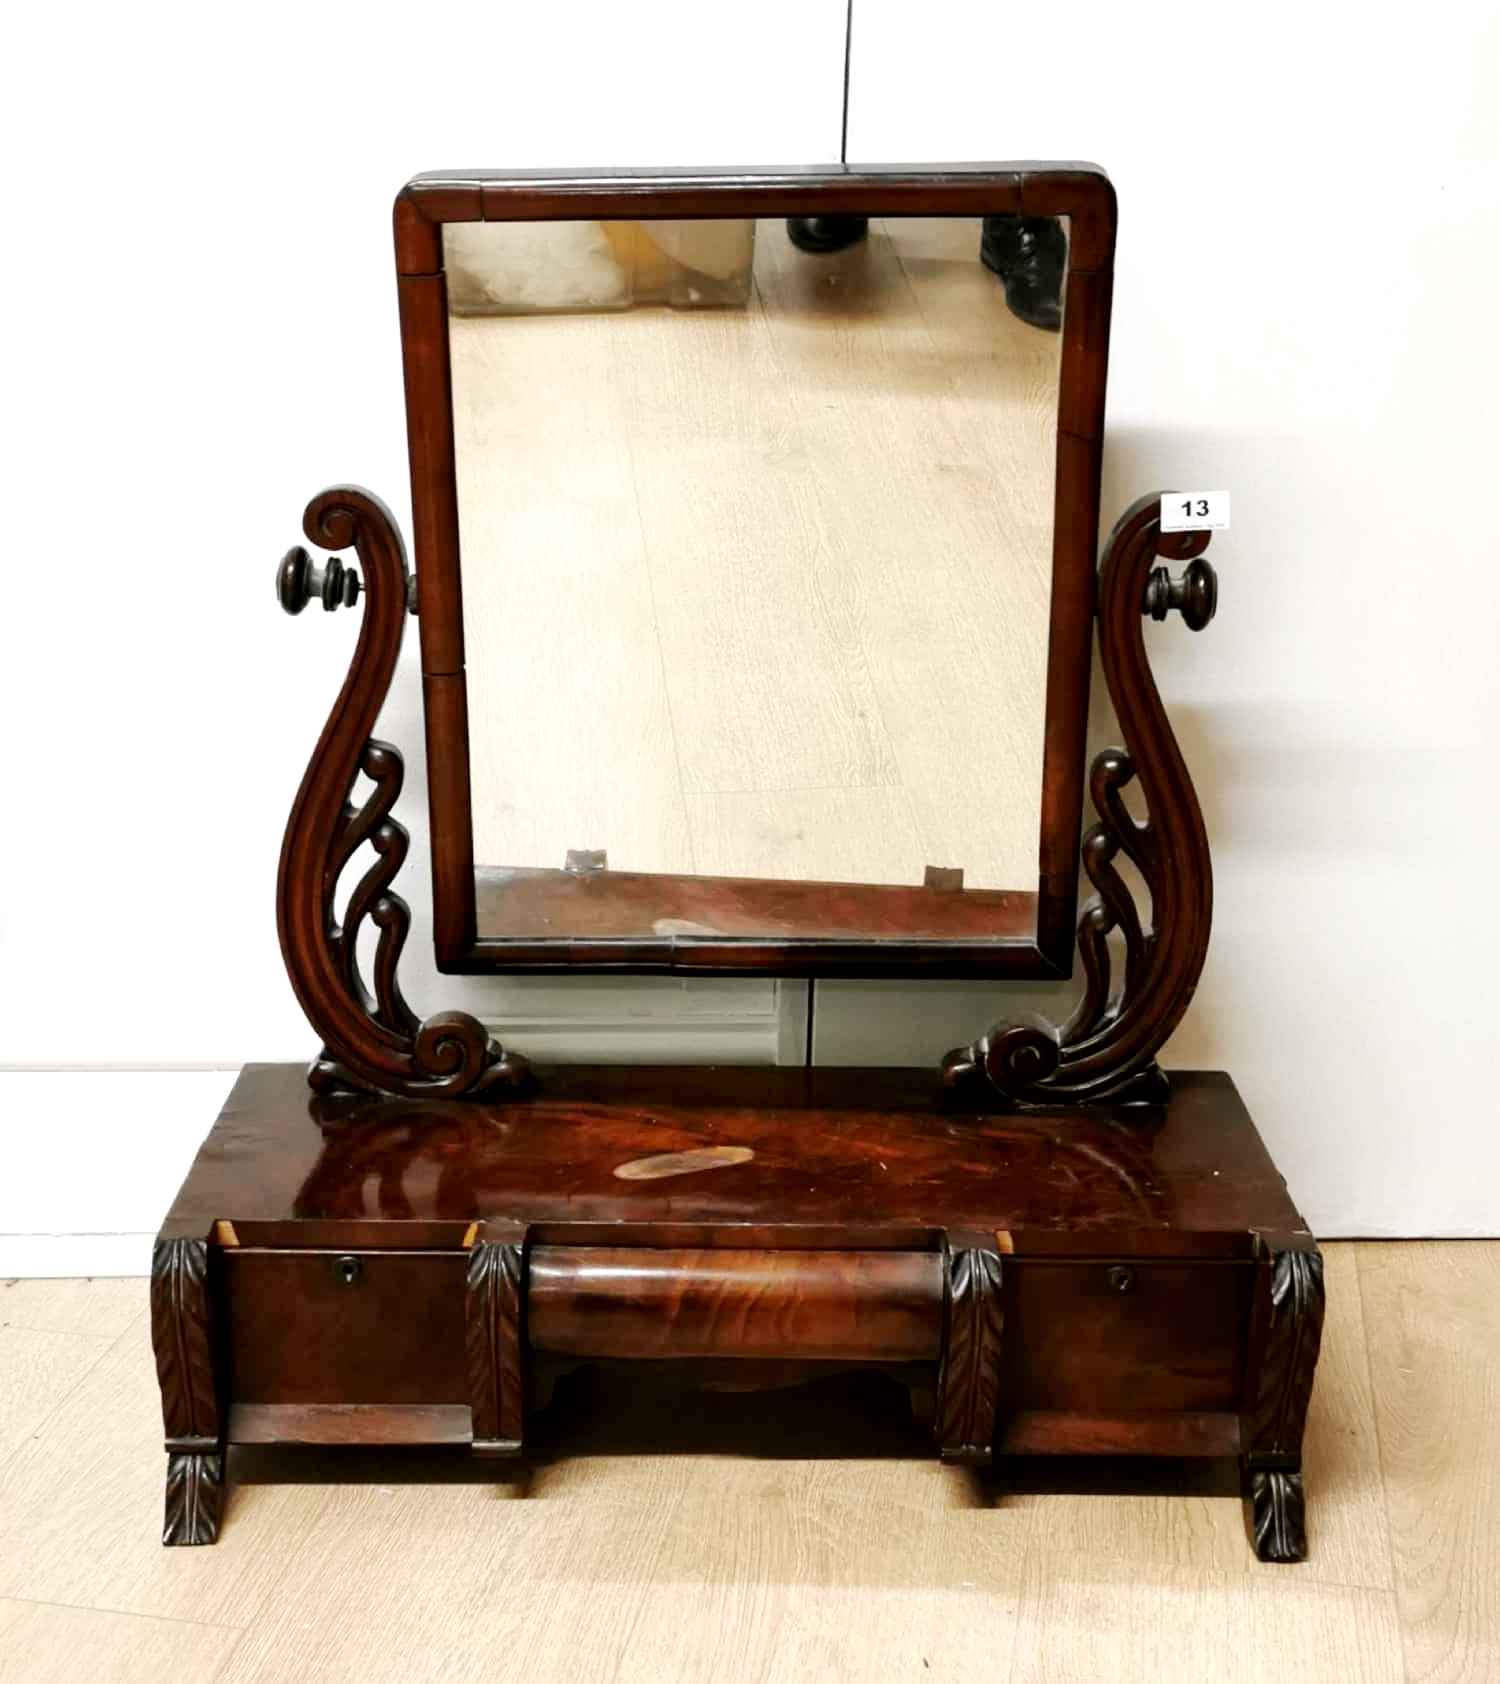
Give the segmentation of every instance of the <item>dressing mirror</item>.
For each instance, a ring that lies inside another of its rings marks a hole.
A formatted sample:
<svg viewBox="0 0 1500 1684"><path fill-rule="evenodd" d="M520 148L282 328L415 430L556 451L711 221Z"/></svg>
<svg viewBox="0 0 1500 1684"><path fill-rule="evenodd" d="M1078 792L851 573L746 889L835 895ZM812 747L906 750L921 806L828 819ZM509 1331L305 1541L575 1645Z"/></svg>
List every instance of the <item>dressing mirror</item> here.
<svg viewBox="0 0 1500 1684"><path fill-rule="evenodd" d="M771 970L791 974L1060 975L1068 971L1074 913L1113 223L1109 184L1089 170L967 170L671 177L418 177L397 204L397 227L427 725L438 959L445 969Z"/></svg>

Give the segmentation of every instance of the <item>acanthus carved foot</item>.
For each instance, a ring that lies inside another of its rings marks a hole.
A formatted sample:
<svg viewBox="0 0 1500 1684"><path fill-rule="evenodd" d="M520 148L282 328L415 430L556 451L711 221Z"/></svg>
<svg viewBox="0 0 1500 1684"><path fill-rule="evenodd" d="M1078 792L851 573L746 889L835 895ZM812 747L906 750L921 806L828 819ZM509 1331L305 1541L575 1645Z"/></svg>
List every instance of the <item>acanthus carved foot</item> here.
<svg viewBox="0 0 1500 1684"><path fill-rule="evenodd" d="M1211 567L1199 558L1209 543L1209 532L1160 533L1160 494L1137 500L1111 533L1100 568L1098 611L1101 665L1128 748L1109 748L1094 758L1088 783L1098 821L1083 838L1082 862L1096 893L1081 912L1076 941L1086 986L1077 1008L1061 1027L1031 1014L1003 1024L943 1059L943 1085L957 1095L975 1092L1017 1108L1099 1102L1127 1105L1159 1104L1167 1098L1167 1081L1154 1056L1183 1016L1201 972L1211 923L1212 881L1207 837L1196 795L1145 657L1143 614L1161 618L1175 606L1195 630L1212 618L1217 594ZM1116 861L1123 853L1147 887L1150 903L1148 929ZM1139 785L1148 817L1136 820L1122 797L1133 780ZM1125 959L1118 989L1113 988L1110 936L1122 939ZM1183 582L1173 582L1157 558L1190 562Z"/></svg>
<svg viewBox="0 0 1500 1684"><path fill-rule="evenodd" d="M165 1546L208 1545L217 1541L224 1494L223 1453L177 1453L169 1456L162 1541Z"/></svg>
<svg viewBox="0 0 1500 1684"><path fill-rule="evenodd" d="M409 600L409 577L403 544L390 513L376 497L355 487L339 487L321 493L307 508L303 526L310 541L332 551L353 546L365 571L362 585L353 578L338 600L352 603L362 590L367 604L350 670L307 769L288 822L278 877L278 931L293 990L324 1045L308 1076L315 1091L376 1091L411 1097L456 1097L522 1087L529 1074L524 1060L493 1043L477 1018L450 1010L419 1021L402 996L395 973L411 920L407 903L389 887L406 857L409 833L390 815L405 774L399 750L370 736L395 669ZM335 898L342 873L356 852L368 842L377 856L352 892L342 923L334 915ZM373 996L361 978L356 950L360 928L367 919L377 928ZM284 606L300 605L307 591L288 593L285 561L277 585ZM361 772L375 785L361 807L348 799Z"/></svg>
<svg viewBox="0 0 1500 1684"><path fill-rule="evenodd" d="M1307 1559L1303 1478L1299 1470L1254 1470L1249 1473L1247 1498L1250 1510L1251 1533L1257 1557L1262 1561L1276 1563L1296 1563Z"/></svg>
<svg viewBox="0 0 1500 1684"><path fill-rule="evenodd" d="M150 1295L151 1335L157 1370L168 1461L163 1539L165 1545L215 1543L223 1497L224 1415L212 1313L208 1243L200 1237L159 1237L153 1249Z"/></svg>

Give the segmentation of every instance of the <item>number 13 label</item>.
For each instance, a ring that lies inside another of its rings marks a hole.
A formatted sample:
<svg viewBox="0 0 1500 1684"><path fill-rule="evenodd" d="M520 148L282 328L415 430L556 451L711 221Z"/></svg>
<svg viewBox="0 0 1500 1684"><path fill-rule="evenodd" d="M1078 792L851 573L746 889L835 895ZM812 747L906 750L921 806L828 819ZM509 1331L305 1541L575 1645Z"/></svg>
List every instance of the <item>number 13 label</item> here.
<svg viewBox="0 0 1500 1684"><path fill-rule="evenodd" d="M1203 492L1177 492L1165 494L1161 497L1160 528L1163 532L1172 532L1227 529L1230 525L1230 493L1226 490Z"/></svg>

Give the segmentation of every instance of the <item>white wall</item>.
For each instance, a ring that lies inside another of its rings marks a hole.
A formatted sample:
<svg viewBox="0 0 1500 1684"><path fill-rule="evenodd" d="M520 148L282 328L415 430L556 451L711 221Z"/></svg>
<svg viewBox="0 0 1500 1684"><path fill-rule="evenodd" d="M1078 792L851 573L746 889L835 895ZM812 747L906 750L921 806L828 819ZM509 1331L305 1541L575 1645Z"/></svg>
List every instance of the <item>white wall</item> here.
<svg viewBox="0 0 1500 1684"><path fill-rule="evenodd" d="M3 675L8 794L0 909L0 1064L160 1066L308 1056L313 1040L289 990L277 947L272 896L282 827L308 755L347 667L358 615L284 617L273 603L273 573L313 493L344 478L373 487L410 524L390 205L407 176L427 167L824 160L839 153L845 34L844 0L769 0L753 21L680 0L639 8L576 6L543 13L471 4L273 4L253 12L180 4L25 11L9 22L14 78L0 114L11 171L4 240L8 602ZM415 842L400 885L417 914L404 972L414 1004L520 1015L546 1050L555 1042L561 989L439 982L432 969L418 653L414 627L381 728L408 756L407 793L398 809ZM584 990L607 1035L654 1002L692 1024L725 1017L731 1046L758 1029L770 1058L779 1018L772 984L657 982L622 1004L618 986Z"/></svg>
<svg viewBox="0 0 1500 1684"><path fill-rule="evenodd" d="M1235 525L1210 550L1221 577L1220 617L1196 639L1175 622L1150 634L1159 677L1199 784L1216 853L1216 934L1199 994L1165 1061L1231 1069L1313 1227L1325 1234L1500 1232L1500 1135L1494 969L1500 934L1492 864L1500 810L1490 744L1500 703L1500 579L1492 510L1500 363L1500 14L1479 3L1368 11L1304 4L1071 6L1063 30L1048 6L910 6L856 0L848 158L1083 157L1106 164L1121 202L1105 467L1106 525L1139 492L1169 485L1233 489ZM815 1021L822 1058L849 1050L837 1010L872 1032L892 1013L886 989L822 986ZM990 1001L955 988L924 1003L921 1036L887 1040L893 1058L930 1039L935 1014L972 1034L994 1017Z"/></svg>
<svg viewBox="0 0 1500 1684"><path fill-rule="evenodd" d="M409 509L387 207L407 173L441 165L820 161L838 155L844 0L503 12L448 0L422 8L304 3L241 13L181 5L23 12L9 27L13 79L0 118L12 178L3 220L7 606L0 678L8 774L0 856L0 1066L177 1068L307 1056L312 1040L284 981L272 921L274 866L289 799L349 656L355 616L281 617L270 577L312 491L348 476ZM1059 32L1046 8L856 2L850 159L1095 156L1114 173L1122 199L1106 493L1110 510L1158 482L1232 487L1237 524L1217 543L1222 617L1196 640L1174 623L1153 641L1217 842L1218 928L1202 990L1171 1057L1233 1069L1314 1224L1324 1233L1496 1231L1495 1042L1484 969L1500 931L1482 860L1498 814L1480 743L1496 713L1496 584L1485 537L1497 351L1496 29L1480 6L1437 5L1383 34L1341 8L1103 8ZM690 1044L772 1054L783 1018L769 984L637 984L631 992L436 980L430 964L415 638L381 726L408 754L409 990L418 1008L462 1003L553 1046L573 1001L623 1048L630 1020L697 1023ZM818 1007L821 1056L927 1058L1008 1009L1006 990L823 986ZM95 1131L135 1130L144 1233L178 1170L159 1099L0 1076L6 1122L49 1117L75 1163ZM46 1200L50 1164L10 1159L12 1181Z"/></svg>

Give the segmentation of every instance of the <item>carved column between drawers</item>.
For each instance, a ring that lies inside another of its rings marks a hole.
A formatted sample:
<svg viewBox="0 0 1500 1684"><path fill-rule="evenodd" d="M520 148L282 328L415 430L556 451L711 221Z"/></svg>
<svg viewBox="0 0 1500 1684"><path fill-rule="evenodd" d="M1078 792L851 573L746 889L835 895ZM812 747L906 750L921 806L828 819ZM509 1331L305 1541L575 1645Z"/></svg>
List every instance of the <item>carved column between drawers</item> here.
<svg viewBox="0 0 1500 1684"><path fill-rule="evenodd" d="M999 1392L1003 1326L1002 1271L1000 1254L991 1248L967 1247L948 1250L946 1260L944 1345L939 1384L936 1432L942 1460L985 1466L992 1460Z"/></svg>
<svg viewBox="0 0 1500 1684"><path fill-rule="evenodd" d="M1243 1464L1252 1535L1258 1556L1266 1561L1294 1562L1306 1559L1305 1504L1301 1468L1302 1441L1321 1341L1325 1304L1322 1256L1309 1236L1266 1236L1252 1349L1249 1405L1244 1423Z"/></svg>
<svg viewBox="0 0 1500 1684"><path fill-rule="evenodd" d="M150 1295L152 1339L160 1388L168 1465L163 1536L164 1545L212 1544L217 1539L223 1494L223 1416L213 1346L208 1279L208 1244L203 1238L158 1239L154 1247Z"/></svg>
<svg viewBox="0 0 1500 1684"><path fill-rule="evenodd" d="M480 1242L470 1250L466 1296L466 1353L474 1452L489 1456L512 1456L521 1453L524 1436L524 1323L525 1257L524 1242Z"/></svg>

